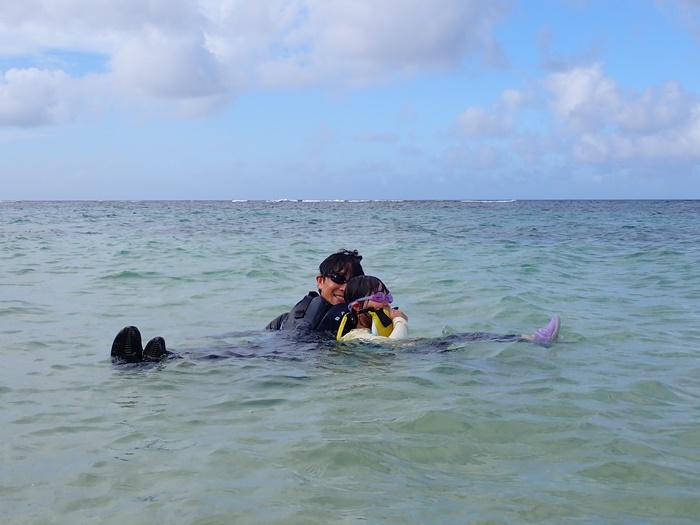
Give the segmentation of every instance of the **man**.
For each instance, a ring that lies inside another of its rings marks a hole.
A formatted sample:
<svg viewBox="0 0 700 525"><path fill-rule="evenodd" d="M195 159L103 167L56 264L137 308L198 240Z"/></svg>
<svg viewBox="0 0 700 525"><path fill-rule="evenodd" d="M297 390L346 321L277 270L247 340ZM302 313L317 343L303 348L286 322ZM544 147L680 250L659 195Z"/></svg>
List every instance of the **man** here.
<svg viewBox="0 0 700 525"><path fill-rule="evenodd" d="M329 331L336 334L342 316L346 313L344 295L346 284L353 276L365 275L360 262L362 258L357 251L342 250L327 257L319 266L320 274L316 277L318 292L310 292L288 312L280 315L268 324L266 329L276 330ZM140 331L134 326L126 326L118 333L112 345L111 354L113 362L124 363L158 362L175 354L166 349L165 340L161 337L154 337L143 348Z"/></svg>
<svg viewBox="0 0 700 525"><path fill-rule="evenodd" d="M330 313L332 317L342 318L341 306L345 303L344 296L346 284L352 277L365 275L361 264L362 257L356 251L342 250L326 258L319 266L319 273L316 277L318 292L310 292L289 311L275 318L265 328L269 330L320 330L333 329L332 324L325 316Z"/></svg>

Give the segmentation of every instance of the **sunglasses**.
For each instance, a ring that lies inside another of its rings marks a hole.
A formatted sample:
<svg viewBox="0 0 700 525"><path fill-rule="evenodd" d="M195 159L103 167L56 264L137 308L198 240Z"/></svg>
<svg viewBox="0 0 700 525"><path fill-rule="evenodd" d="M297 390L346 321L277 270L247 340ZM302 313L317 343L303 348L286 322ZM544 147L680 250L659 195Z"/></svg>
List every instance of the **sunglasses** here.
<svg viewBox="0 0 700 525"><path fill-rule="evenodd" d="M361 302L367 300L371 300L375 302L382 303L386 301L390 304L393 302L393 297L390 293L380 292L376 292L371 295L354 300L353 304Z"/></svg>
<svg viewBox="0 0 700 525"><path fill-rule="evenodd" d="M338 273L331 273L329 274L325 274L325 278L326 277L330 279L335 283L340 285L345 284L349 281L344 274Z"/></svg>

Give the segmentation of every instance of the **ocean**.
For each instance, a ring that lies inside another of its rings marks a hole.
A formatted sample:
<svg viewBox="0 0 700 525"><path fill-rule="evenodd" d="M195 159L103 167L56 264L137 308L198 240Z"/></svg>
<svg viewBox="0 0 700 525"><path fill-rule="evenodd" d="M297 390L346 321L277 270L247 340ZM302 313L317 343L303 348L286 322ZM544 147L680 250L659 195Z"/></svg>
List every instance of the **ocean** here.
<svg viewBox="0 0 700 525"><path fill-rule="evenodd" d="M0 388L0 519L3 524L389 524L697 524L700 517L700 201L304 201L24 202L0 201L0 325L2 369ZM358 249L366 273L382 278L409 319L411 341L390 348L297 340L262 328L314 287L319 262L338 249ZM145 341L159 334L180 357L154 366L114 366L108 358L113 337L124 325L138 325ZM549 348L526 342L465 341L442 345L429 344L452 333L529 333L546 324L555 312L563 319L559 340Z"/></svg>

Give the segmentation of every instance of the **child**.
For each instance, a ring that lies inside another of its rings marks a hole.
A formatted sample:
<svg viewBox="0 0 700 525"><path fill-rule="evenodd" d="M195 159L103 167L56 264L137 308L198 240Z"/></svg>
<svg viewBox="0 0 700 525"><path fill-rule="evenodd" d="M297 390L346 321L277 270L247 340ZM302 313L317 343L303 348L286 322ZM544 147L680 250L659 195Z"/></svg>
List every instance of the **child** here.
<svg viewBox="0 0 700 525"><path fill-rule="evenodd" d="M337 334L337 340L343 342L354 340L385 344L391 341L406 339L408 335L408 317L400 310L391 310L389 305L393 302L393 297L382 281L374 276L357 276L348 282L345 291L345 299L348 311L342 322ZM525 340L535 342L546 346L557 338L560 326L560 318L554 314L549 324L532 334L511 335L500 335L479 333L469 334L457 334L451 339L468 340L489 340L510 341Z"/></svg>
<svg viewBox="0 0 700 525"><path fill-rule="evenodd" d="M379 343L395 340L407 339L408 333L408 319L405 313L397 309L392 310L389 305L393 302L393 297L379 278L371 276L359 276L351 279L347 284L345 291L345 300L347 304L348 311L338 331L337 339L342 342L356 340Z"/></svg>

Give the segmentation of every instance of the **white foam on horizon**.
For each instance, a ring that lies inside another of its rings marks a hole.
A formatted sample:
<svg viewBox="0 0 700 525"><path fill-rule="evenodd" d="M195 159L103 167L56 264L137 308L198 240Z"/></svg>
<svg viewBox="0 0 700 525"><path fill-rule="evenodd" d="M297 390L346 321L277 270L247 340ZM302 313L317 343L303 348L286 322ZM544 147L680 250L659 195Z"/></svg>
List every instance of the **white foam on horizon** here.
<svg viewBox="0 0 700 525"><path fill-rule="evenodd" d="M516 199L510 199L508 200L463 200L460 202L467 203L509 203L516 202Z"/></svg>

